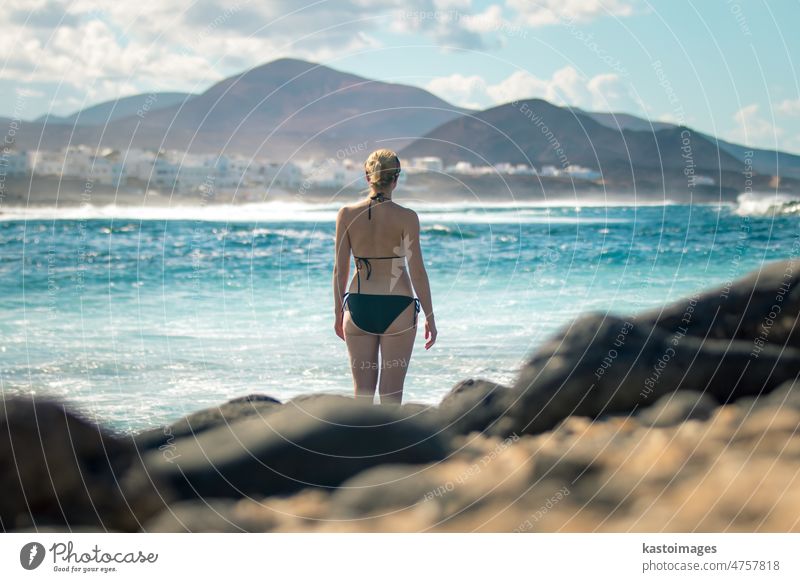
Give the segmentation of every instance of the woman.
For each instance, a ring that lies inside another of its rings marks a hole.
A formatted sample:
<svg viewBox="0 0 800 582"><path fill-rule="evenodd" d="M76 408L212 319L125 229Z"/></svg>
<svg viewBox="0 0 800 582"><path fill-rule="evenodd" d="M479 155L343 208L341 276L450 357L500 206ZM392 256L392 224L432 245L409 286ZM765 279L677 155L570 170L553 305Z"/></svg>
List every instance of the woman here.
<svg viewBox="0 0 800 582"><path fill-rule="evenodd" d="M369 185L369 197L339 210L336 222L335 259L333 278L336 334L346 342L350 358L356 398L373 399L377 386L381 403L401 403L403 394L403 385L416 334L417 315L421 307L425 315L426 350L435 344L437 333L433 313L429 283L419 243L420 226L417 214L393 201L392 197L400 172L399 158L392 150L382 149L371 153L365 163L366 178ZM351 250L355 261L356 271L347 292L343 292L349 277Z"/></svg>

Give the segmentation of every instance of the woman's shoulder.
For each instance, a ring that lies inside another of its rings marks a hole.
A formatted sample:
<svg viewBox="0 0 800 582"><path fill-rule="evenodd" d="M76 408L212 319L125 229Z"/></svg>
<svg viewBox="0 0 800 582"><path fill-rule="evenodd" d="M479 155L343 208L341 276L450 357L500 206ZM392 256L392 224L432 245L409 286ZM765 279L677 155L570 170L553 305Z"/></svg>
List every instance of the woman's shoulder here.
<svg viewBox="0 0 800 582"><path fill-rule="evenodd" d="M337 213L339 217L343 218L348 216L358 209L361 203L359 200L358 202L354 202L349 204L345 204L340 207Z"/></svg>
<svg viewBox="0 0 800 582"><path fill-rule="evenodd" d="M409 217L413 217L417 216L417 213L412 209L395 202L395 205L401 213Z"/></svg>

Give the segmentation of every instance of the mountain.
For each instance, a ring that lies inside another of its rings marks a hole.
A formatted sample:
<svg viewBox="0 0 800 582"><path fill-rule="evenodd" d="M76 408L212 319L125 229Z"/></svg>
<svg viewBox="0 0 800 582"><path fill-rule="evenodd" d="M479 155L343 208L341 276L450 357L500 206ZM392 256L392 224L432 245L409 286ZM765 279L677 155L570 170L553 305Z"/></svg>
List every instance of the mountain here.
<svg viewBox="0 0 800 582"><path fill-rule="evenodd" d="M681 126L645 120L629 114L594 112L556 106L540 99L528 99L479 111L456 107L418 87L373 80L299 59L281 58L226 78L199 94L171 93L145 94L99 104L55 122L53 118L23 123L15 137L18 149L59 149L71 143L124 150L130 147L177 149L197 153L235 153L283 161L292 159L362 157L376 147L391 147L406 157L431 155L441 157L448 164L467 159L476 164L507 162L562 167L573 164L601 171L606 185L622 190L646 189L659 192L681 188L691 194L691 176L697 173L732 191L744 189L743 174L749 162L759 177L752 187L772 187L772 176L781 175L780 185L800 188L800 156L765 150L751 150Z"/></svg>
<svg viewBox="0 0 800 582"><path fill-rule="evenodd" d="M531 99L497 106L469 116L462 116L444 124L401 150L407 156L438 155L446 164L464 160L477 164L490 164L506 161L513 163L532 163L536 166L547 165L563 166L574 164L595 168L621 163L627 165L633 161L633 167L684 167L685 163L681 158L666 157L664 153L682 145L680 133L685 129L692 134L693 159L696 166L702 168L715 168L720 162L725 170L738 170L741 166L734 157L724 152L720 157L717 146L687 128L672 126L654 132L612 129L573 109L559 107L540 99Z"/></svg>
<svg viewBox="0 0 800 582"><path fill-rule="evenodd" d="M750 163L754 172L769 175L778 175L791 178L800 179L800 156L780 151L751 148L719 139L709 134L697 133L709 140L717 143L719 148L738 159L741 163L743 170ZM581 113L612 129L619 127L623 129L640 130L657 130L677 127L673 124L662 122L652 122L630 114L620 113L589 112L575 109Z"/></svg>
<svg viewBox="0 0 800 582"><path fill-rule="evenodd" d="M640 131L656 131L673 127L677 127L674 124L644 119L631 114L623 113L601 112L591 112L576 108L571 109L585 116L590 117L599 123L607 127L614 129L626 129Z"/></svg>
<svg viewBox="0 0 800 582"><path fill-rule="evenodd" d="M207 153L227 152L283 159L314 156L335 157L340 152L362 152L375 147L400 147L445 122L470 110L456 107L417 87L371 80L299 59L282 58L220 81L204 92L179 103L153 109L140 116L134 114L115 119L106 127L79 125L74 128L60 124L28 122L17 137L18 148L34 148L42 134L42 149L57 149L72 142L122 149L129 147L161 147Z"/></svg>
<svg viewBox="0 0 800 582"><path fill-rule="evenodd" d="M195 96L190 93L165 92L159 93L141 94L103 102L76 112L67 116L44 115L37 118L34 122L52 124L85 125L103 125L107 122L131 116L179 104Z"/></svg>
<svg viewBox="0 0 800 582"><path fill-rule="evenodd" d="M720 148L740 160L745 168L749 157L753 171L762 174L795 178L800 180L800 156L779 151L751 148L717 139ZM709 140L714 140L714 136L707 136Z"/></svg>
<svg viewBox="0 0 800 582"><path fill-rule="evenodd" d="M640 131L607 127L579 110L556 106L540 99L530 99L502 105L449 121L397 152L406 157L439 156L446 165L462 160L478 165L495 164L501 162L532 164L538 168L549 164L561 169L569 165L577 165L599 170L607 184L620 188L645 189L652 192L664 189L690 191L691 176L702 175L733 189L742 183L742 162L705 136L683 126L671 126L655 131Z"/></svg>

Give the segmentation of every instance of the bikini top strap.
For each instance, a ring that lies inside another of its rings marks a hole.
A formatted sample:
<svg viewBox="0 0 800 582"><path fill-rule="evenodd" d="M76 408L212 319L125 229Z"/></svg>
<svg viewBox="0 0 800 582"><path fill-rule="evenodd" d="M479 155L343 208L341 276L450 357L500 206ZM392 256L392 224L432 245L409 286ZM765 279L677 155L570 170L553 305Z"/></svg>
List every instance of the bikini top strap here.
<svg viewBox="0 0 800 582"><path fill-rule="evenodd" d="M368 219L371 220L371 213L372 201L375 200L382 202L384 199L384 195L381 191L369 197L370 199L368 210Z"/></svg>

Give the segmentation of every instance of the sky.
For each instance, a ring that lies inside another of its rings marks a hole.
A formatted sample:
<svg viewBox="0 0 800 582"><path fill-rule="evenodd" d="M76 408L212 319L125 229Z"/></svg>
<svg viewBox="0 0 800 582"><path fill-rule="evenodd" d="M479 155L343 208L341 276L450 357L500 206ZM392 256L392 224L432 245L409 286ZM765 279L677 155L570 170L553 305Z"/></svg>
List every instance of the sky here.
<svg viewBox="0 0 800 582"><path fill-rule="evenodd" d="M300 58L373 79L419 86L454 104L483 109L516 99L538 97L559 104L591 110L631 113L654 120L678 123L749 146L800 153L800 37L795 30L800 18L800 0L484 0L318 0L313 2L280 0L119 0L4 0L0 23L0 116L26 121L47 113L63 115L106 100L153 91L201 92L218 80L281 57Z"/></svg>

